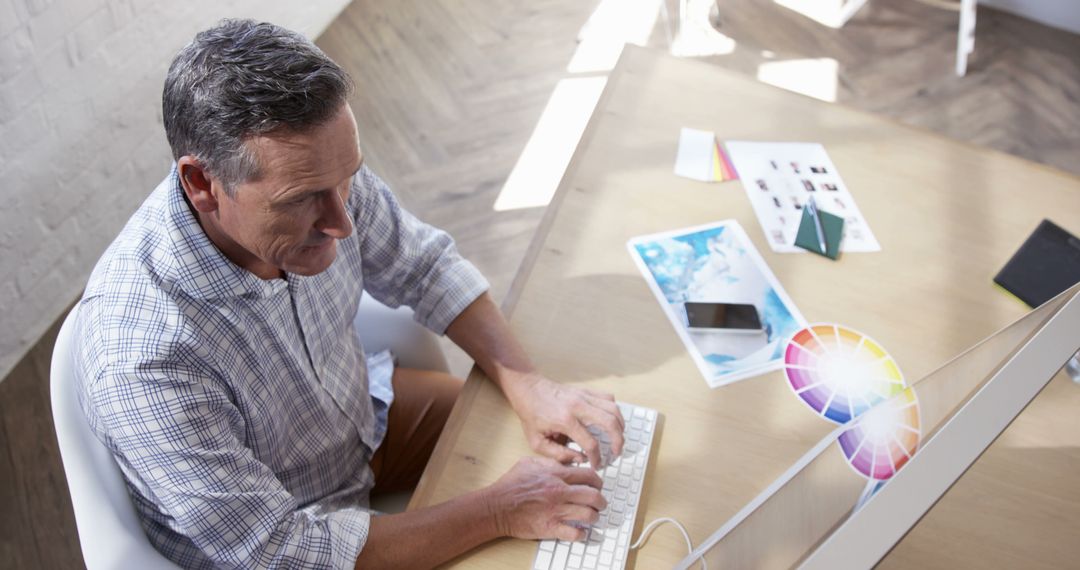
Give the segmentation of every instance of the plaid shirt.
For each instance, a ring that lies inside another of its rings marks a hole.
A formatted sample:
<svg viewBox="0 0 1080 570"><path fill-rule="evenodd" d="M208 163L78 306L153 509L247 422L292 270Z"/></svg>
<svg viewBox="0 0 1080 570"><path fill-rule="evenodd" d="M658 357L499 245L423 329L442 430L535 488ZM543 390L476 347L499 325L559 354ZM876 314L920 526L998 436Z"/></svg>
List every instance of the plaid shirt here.
<svg viewBox="0 0 1080 570"><path fill-rule="evenodd" d="M455 317L489 287L478 271L458 254L451 238L403 211L386 185L365 166L355 177L347 206L358 229L339 243L336 261L320 275L264 280L230 262L206 237L184 198L175 171L148 197L97 264L78 308L76 357L80 368L79 400L94 433L113 453L126 478L128 490L150 540L166 556L184 567L307 567L352 568L366 540L370 519L366 499L374 481L368 464L385 431L385 412L369 393L367 365L352 321L363 290L388 306L411 305L420 323L441 334Z"/></svg>

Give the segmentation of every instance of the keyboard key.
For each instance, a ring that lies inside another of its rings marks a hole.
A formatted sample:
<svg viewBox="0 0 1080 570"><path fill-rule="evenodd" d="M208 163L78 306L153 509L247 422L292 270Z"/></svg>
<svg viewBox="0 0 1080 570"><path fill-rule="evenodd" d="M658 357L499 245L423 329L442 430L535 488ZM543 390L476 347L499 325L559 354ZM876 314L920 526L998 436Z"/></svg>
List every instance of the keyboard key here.
<svg viewBox="0 0 1080 570"><path fill-rule="evenodd" d="M567 543L563 542L559 542L557 545L552 558L551 568L561 568L565 566L569 553L569 547Z"/></svg>
<svg viewBox="0 0 1080 570"><path fill-rule="evenodd" d="M552 557L553 557L552 552L553 551L539 550L534 564L534 568L541 568L546 570L551 567Z"/></svg>

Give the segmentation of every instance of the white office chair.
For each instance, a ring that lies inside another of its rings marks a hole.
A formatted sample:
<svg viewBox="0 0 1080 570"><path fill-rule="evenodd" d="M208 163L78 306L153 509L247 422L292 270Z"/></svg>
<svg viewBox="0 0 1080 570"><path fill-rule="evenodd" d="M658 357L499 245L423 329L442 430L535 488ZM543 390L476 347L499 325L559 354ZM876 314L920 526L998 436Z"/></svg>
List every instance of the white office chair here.
<svg viewBox="0 0 1080 570"><path fill-rule="evenodd" d="M56 340L51 365L51 401L57 437L74 510L84 560L88 570L137 568L148 570L178 568L153 548L142 529L127 492L121 471L109 451L91 432L73 390L75 378L71 344L77 307L67 315ZM435 336L412 320L412 311L406 308L391 309L364 295L355 320L365 349L371 352L388 348L394 352L402 365L417 368L448 371L447 362ZM390 495L374 508L386 512L402 510L408 494Z"/></svg>

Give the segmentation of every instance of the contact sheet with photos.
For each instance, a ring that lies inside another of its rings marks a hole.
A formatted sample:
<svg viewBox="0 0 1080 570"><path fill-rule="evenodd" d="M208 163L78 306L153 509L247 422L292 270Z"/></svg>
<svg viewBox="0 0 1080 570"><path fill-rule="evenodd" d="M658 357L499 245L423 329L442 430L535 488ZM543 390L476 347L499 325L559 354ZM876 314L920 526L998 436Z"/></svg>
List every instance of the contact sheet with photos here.
<svg viewBox="0 0 1080 570"><path fill-rule="evenodd" d="M822 145L814 143L727 141L725 145L729 156L741 180L771 248L777 252L806 252L794 244L802 214L802 209L809 198L813 196L819 209L844 218L844 230L840 250L846 252L874 252L882 249Z"/></svg>

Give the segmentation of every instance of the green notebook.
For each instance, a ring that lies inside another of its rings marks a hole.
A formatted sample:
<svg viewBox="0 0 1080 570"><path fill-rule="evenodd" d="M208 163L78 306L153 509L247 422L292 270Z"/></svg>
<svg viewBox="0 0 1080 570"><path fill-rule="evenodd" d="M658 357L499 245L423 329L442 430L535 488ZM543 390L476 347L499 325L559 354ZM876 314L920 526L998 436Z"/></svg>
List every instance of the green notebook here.
<svg viewBox="0 0 1080 570"><path fill-rule="evenodd" d="M811 215L804 206L800 224L795 241L795 245L835 260L838 256L840 243L843 233L844 219L840 217L818 209L819 216L821 221L827 250L823 252L820 248L816 229Z"/></svg>

